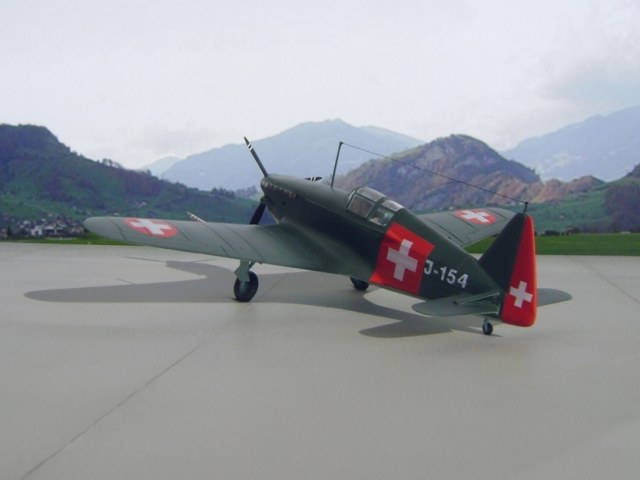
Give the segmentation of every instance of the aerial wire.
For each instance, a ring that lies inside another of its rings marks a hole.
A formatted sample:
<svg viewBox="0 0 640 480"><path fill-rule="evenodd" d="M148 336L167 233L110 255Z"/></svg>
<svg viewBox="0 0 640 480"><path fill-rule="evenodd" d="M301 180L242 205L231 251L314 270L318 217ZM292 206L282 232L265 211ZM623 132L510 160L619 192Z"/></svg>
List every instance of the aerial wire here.
<svg viewBox="0 0 640 480"><path fill-rule="evenodd" d="M332 188L335 177L338 160L341 148L344 145L360 151L392 161L427 173L447 179L452 183L458 183L462 185L472 187L483 191L524 205L525 213L529 202L512 197L484 187L448 176L420 166L392 157L341 141L338 148L331 184ZM447 183L435 186L436 187L448 184L450 183L448 181Z"/></svg>

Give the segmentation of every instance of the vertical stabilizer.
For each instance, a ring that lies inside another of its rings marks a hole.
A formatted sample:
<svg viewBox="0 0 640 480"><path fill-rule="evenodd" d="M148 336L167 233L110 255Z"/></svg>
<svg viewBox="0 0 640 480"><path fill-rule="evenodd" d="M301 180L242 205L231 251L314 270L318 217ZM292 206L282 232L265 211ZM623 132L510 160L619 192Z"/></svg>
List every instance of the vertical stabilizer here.
<svg viewBox="0 0 640 480"><path fill-rule="evenodd" d="M532 218L524 214L517 214L510 221L479 261L484 270L489 274L504 292L502 304L499 315L503 322L514 325L526 327L533 325L536 319L537 301L537 286L534 227Z"/></svg>

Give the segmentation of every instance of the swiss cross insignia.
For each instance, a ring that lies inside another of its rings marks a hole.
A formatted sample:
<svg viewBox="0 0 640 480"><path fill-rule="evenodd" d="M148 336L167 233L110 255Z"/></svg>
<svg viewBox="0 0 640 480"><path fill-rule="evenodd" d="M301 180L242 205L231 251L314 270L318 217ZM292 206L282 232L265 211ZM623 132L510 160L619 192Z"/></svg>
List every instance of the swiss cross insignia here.
<svg viewBox="0 0 640 480"><path fill-rule="evenodd" d="M495 223L496 219L495 215L490 212L486 210L476 209L468 209L466 210L461 210L454 212L455 216L469 223L477 225L491 225Z"/></svg>
<svg viewBox="0 0 640 480"><path fill-rule="evenodd" d="M127 218L124 223L130 228L143 234L150 236L162 238L174 237L177 233L177 229L172 225L165 221L161 220L131 218Z"/></svg>
<svg viewBox="0 0 640 480"><path fill-rule="evenodd" d="M386 232L379 249L375 270L369 281L373 283L415 294L419 293L425 261L433 249L434 245L399 224L394 223Z"/></svg>

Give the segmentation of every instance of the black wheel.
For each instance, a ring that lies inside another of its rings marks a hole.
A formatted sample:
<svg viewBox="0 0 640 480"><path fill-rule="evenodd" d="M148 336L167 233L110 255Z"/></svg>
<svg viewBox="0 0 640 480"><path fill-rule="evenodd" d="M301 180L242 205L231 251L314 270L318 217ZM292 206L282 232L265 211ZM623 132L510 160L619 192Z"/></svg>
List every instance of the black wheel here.
<svg viewBox="0 0 640 480"><path fill-rule="evenodd" d="M482 327L482 330L485 335L492 335L493 331L493 326L490 322L486 321L485 322Z"/></svg>
<svg viewBox="0 0 640 480"><path fill-rule="evenodd" d="M249 281L247 282L240 281L240 279L236 279L234 286L234 294L237 301L242 302L247 302L251 300L255 295L258 289L259 284L257 275L253 272L248 272L249 277Z"/></svg>
<svg viewBox="0 0 640 480"><path fill-rule="evenodd" d="M369 286L368 282L364 281L351 277L350 279L355 289L359 290L360 291L365 291L367 290Z"/></svg>

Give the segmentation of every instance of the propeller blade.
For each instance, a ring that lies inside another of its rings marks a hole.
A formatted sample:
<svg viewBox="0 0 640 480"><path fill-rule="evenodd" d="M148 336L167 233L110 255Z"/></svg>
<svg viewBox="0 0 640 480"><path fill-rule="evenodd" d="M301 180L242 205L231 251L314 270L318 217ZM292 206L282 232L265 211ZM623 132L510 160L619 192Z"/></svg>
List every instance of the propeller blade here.
<svg viewBox="0 0 640 480"><path fill-rule="evenodd" d="M269 176L265 168L259 158L252 145L246 137L244 137L245 142L253 157L265 177Z"/></svg>
<svg viewBox="0 0 640 480"><path fill-rule="evenodd" d="M255 225L259 224L263 214L266 207L266 204L265 204L261 202L256 209L250 221L250 225Z"/></svg>

